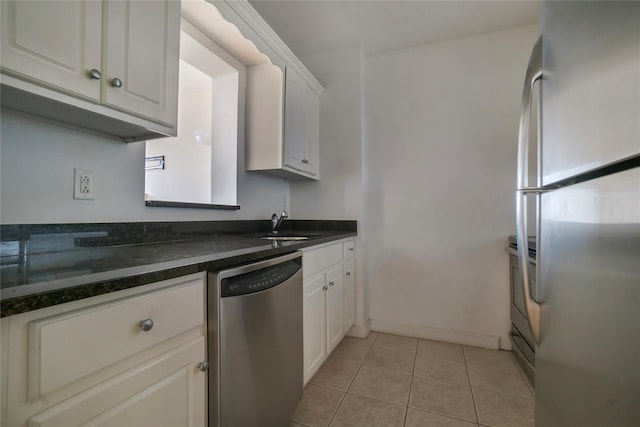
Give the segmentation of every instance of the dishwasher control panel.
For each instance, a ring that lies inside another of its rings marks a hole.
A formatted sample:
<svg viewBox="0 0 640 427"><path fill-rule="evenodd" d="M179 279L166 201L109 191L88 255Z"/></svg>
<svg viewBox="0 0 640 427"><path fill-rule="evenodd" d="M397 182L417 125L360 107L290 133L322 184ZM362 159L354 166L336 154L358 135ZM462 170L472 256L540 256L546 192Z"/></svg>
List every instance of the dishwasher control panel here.
<svg viewBox="0 0 640 427"><path fill-rule="evenodd" d="M250 294L266 290L276 286L286 281L298 272L302 267L302 262L300 258L273 266L232 277L221 280L221 297L229 297Z"/></svg>

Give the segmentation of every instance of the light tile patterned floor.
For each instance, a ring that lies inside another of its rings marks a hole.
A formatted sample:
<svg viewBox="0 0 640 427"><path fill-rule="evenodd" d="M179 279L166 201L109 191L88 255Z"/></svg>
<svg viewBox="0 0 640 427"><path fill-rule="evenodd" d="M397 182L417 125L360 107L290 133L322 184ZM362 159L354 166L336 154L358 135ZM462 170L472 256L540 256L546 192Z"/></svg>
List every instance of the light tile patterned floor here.
<svg viewBox="0 0 640 427"><path fill-rule="evenodd" d="M530 427L534 425L534 398L522 375L508 352L371 332L367 339L345 338L305 388L302 400L291 419L291 427L343 426L348 427L402 426L409 427L467 427L476 426L507 427Z"/></svg>

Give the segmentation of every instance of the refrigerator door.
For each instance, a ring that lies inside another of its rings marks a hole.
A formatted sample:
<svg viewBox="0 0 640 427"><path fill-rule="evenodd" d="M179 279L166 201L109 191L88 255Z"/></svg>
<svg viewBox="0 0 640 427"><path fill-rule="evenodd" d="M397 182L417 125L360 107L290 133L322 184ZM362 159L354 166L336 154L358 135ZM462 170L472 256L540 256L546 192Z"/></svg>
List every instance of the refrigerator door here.
<svg viewBox="0 0 640 427"><path fill-rule="evenodd" d="M536 426L640 426L640 167L545 193L542 198L541 234L538 238L538 295L541 301L541 340L536 352Z"/></svg>
<svg viewBox="0 0 640 427"><path fill-rule="evenodd" d="M543 50L542 113L542 184L547 185L618 160L640 154L640 1L623 2L607 1L601 2L549 1L544 4L541 22L544 45Z"/></svg>

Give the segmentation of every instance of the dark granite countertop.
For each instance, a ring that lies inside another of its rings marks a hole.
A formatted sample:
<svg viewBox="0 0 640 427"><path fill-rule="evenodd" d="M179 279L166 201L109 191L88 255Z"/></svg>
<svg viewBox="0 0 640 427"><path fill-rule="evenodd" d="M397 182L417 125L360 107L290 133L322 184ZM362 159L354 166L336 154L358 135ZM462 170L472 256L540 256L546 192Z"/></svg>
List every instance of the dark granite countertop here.
<svg viewBox="0 0 640 427"><path fill-rule="evenodd" d="M307 234L308 240L275 242L259 238L270 229L267 221L221 221L221 222L41 225L1 226L1 287L0 316L4 317L49 306L199 272L218 270L295 251L299 249L356 235L356 221L288 221L288 229L280 232Z"/></svg>

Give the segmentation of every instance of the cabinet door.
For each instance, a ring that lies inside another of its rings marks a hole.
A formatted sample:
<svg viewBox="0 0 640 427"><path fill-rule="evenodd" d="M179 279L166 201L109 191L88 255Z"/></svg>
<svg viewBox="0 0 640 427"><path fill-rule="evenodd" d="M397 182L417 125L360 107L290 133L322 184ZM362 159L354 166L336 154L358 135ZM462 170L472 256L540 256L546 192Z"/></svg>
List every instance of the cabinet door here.
<svg viewBox="0 0 640 427"><path fill-rule="evenodd" d="M30 418L28 426L37 427L83 425L91 425L105 427L136 426L164 426L168 427L181 426L196 427L205 426L205 374L198 369L197 363L204 360L205 354L204 337L184 344L130 370L108 381L79 394Z"/></svg>
<svg viewBox="0 0 640 427"><path fill-rule="evenodd" d="M36 82L56 90L91 99L97 102L100 98L100 80L89 78L90 69L101 70L102 3L98 1L79 1L0 1L2 20L2 46L1 51L3 72Z"/></svg>
<svg viewBox="0 0 640 427"><path fill-rule="evenodd" d="M319 117L319 98L296 71L289 66L286 70L285 85L285 153L284 164L290 167L314 176L318 174L318 139Z"/></svg>
<svg viewBox="0 0 640 427"><path fill-rule="evenodd" d="M306 384L324 361L327 355L326 338L326 303L325 296L326 292L325 281L325 273L320 273L305 280L304 286L303 309L303 319L304 330L303 334L304 346L304 383Z"/></svg>
<svg viewBox="0 0 640 427"><path fill-rule="evenodd" d="M170 0L134 1L111 1L106 3L107 24L106 33L106 62L103 77L105 81L104 103L116 108L132 113L169 126L175 126L177 117L178 79L180 23L180 2Z"/></svg>
<svg viewBox="0 0 640 427"><path fill-rule="evenodd" d="M285 74L281 68L269 63L247 67L246 115L246 139L245 166L247 170L267 170L275 168L282 168L283 164L284 121L283 117L285 97Z"/></svg>
<svg viewBox="0 0 640 427"><path fill-rule="evenodd" d="M319 98L311 88L305 84L303 88L305 95L305 123L304 121L305 146L304 150L305 156L305 171L318 178L319 174L319 112L320 114Z"/></svg>
<svg viewBox="0 0 640 427"><path fill-rule="evenodd" d="M328 353L331 353L345 335L345 321L344 291L343 268L341 264L327 271L326 278L328 288L327 295L327 341Z"/></svg>
<svg viewBox="0 0 640 427"><path fill-rule="evenodd" d="M344 284L345 322L345 333L354 325L355 321L355 277L354 273L355 271L353 259L344 263Z"/></svg>
<svg viewBox="0 0 640 427"><path fill-rule="evenodd" d="M285 152L284 165L300 170L306 169L303 162L305 156L304 135L304 129L303 129L305 117L304 104L304 93L303 88L305 84L302 78L291 67L287 67L285 77Z"/></svg>

